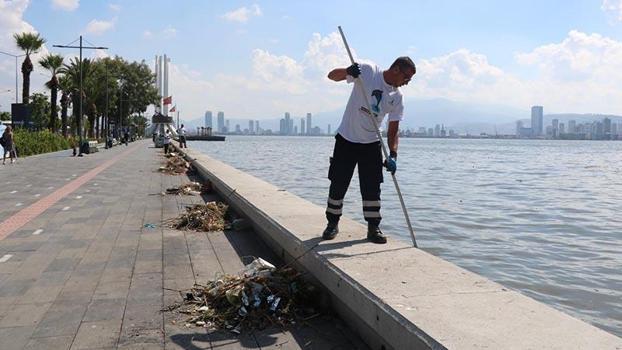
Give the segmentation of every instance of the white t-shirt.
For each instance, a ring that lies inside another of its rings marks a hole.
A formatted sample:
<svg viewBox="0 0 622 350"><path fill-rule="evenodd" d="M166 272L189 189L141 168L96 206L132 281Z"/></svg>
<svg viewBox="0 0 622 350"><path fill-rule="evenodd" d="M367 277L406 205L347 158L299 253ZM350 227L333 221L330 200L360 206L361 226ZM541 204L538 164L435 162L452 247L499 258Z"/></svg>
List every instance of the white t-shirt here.
<svg viewBox="0 0 622 350"><path fill-rule="evenodd" d="M179 127L178 134L181 136L185 136L186 134L186 132L185 127L181 127L180 129Z"/></svg>
<svg viewBox="0 0 622 350"><path fill-rule="evenodd" d="M166 144L170 144L171 142L171 137L170 133L166 133L165 132L164 137L163 143Z"/></svg>
<svg viewBox="0 0 622 350"><path fill-rule="evenodd" d="M383 72L378 66L372 66L368 64L360 64L361 72L360 77L363 81L373 112L374 117L378 126L381 126L384 118L388 113L388 121L401 121L403 118L403 96L399 89L388 84L384 81ZM349 99L340 125L336 131L348 141L356 143L372 143L378 141L378 139L373 122L369 115L364 96L362 95L361 88L355 84ZM346 82L351 83L355 81L349 74Z"/></svg>

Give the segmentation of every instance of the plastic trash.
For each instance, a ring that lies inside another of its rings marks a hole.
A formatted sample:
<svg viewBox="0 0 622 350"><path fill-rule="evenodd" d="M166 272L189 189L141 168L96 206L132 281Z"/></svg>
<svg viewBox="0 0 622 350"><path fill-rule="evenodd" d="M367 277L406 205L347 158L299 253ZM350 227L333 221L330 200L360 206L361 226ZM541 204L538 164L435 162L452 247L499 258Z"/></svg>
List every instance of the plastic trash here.
<svg viewBox="0 0 622 350"><path fill-rule="evenodd" d="M245 277L249 277L253 276L260 275L264 277L268 277L275 268L274 265L261 258L257 258L249 264L245 266L241 273Z"/></svg>

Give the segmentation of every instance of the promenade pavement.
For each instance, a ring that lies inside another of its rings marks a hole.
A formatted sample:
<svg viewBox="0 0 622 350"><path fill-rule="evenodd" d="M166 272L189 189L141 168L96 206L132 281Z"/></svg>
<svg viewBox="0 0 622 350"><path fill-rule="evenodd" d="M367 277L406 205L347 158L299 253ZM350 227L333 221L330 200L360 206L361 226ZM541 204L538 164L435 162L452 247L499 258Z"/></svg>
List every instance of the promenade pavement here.
<svg viewBox="0 0 622 350"><path fill-rule="evenodd" d="M209 332L200 328L186 328L179 315L160 311L181 299L178 291L212 278L218 273L235 273L243 266L242 257L259 256L279 264L278 260L251 231L197 233L172 230L163 226L161 221L177 216L187 205L217 198L213 196L161 196L165 189L190 180L187 176L170 176L156 172L162 161L162 150L153 148L149 139L78 158L65 151L19 159L17 164L0 166L0 349L236 349L259 348L300 349L353 349L366 347L337 319L325 316L287 330L271 329L239 337L229 332Z"/></svg>

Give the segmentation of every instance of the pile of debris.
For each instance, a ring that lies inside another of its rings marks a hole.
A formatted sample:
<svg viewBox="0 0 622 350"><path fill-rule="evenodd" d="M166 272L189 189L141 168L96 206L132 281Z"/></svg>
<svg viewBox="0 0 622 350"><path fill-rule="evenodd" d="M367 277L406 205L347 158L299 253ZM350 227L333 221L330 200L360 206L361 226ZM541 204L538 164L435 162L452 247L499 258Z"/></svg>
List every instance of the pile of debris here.
<svg viewBox="0 0 622 350"><path fill-rule="evenodd" d="M167 188L166 190L166 194L183 195L196 195L205 194L211 192L212 188L210 183L208 182L202 184L198 182L188 182L190 183L185 183L177 187Z"/></svg>
<svg viewBox="0 0 622 350"><path fill-rule="evenodd" d="M187 173L190 168L190 164L181 157L176 154L172 153L167 155L166 154L167 159L164 165L159 167L158 171L171 175L177 175Z"/></svg>
<svg viewBox="0 0 622 350"><path fill-rule="evenodd" d="M186 212L178 217L165 221L165 224L172 228L182 230L205 231L221 231L225 229L225 215L229 206L221 202L209 202L205 204L198 204L186 207Z"/></svg>
<svg viewBox="0 0 622 350"><path fill-rule="evenodd" d="M237 275L225 275L221 278L209 281L206 285L197 285L184 295L184 303L180 307L179 312L190 315L186 326L195 326L216 329L226 329L236 333L259 330L275 325L282 327L311 319L320 315L316 310L319 295L319 291L316 287L302 279L302 274L290 267L275 268L272 264L258 257L249 264Z"/></svg>

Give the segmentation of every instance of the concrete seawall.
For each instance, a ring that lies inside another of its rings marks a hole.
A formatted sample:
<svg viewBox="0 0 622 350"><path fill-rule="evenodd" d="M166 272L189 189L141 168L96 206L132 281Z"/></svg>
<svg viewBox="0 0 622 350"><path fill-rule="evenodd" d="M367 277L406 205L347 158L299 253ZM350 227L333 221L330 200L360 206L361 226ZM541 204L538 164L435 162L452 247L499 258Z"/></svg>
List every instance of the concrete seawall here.
<svg viewBox="0 0 622 350"><path fill-rule="evenodd" d="M319 236L325 226L324 209L303 199L192 149L185 149L186 157L195 166L202 177L212 182L216 191L240 213L252 221L254 228L279 256L286 260L297 259L297 265L311 274L330 293L332 304L339 313L373 349L622 349L622 339L441 259L395 239L381 246L366 242L366 227L347 218L341 220L340 233L334 241L320 241Z"/></svg>

